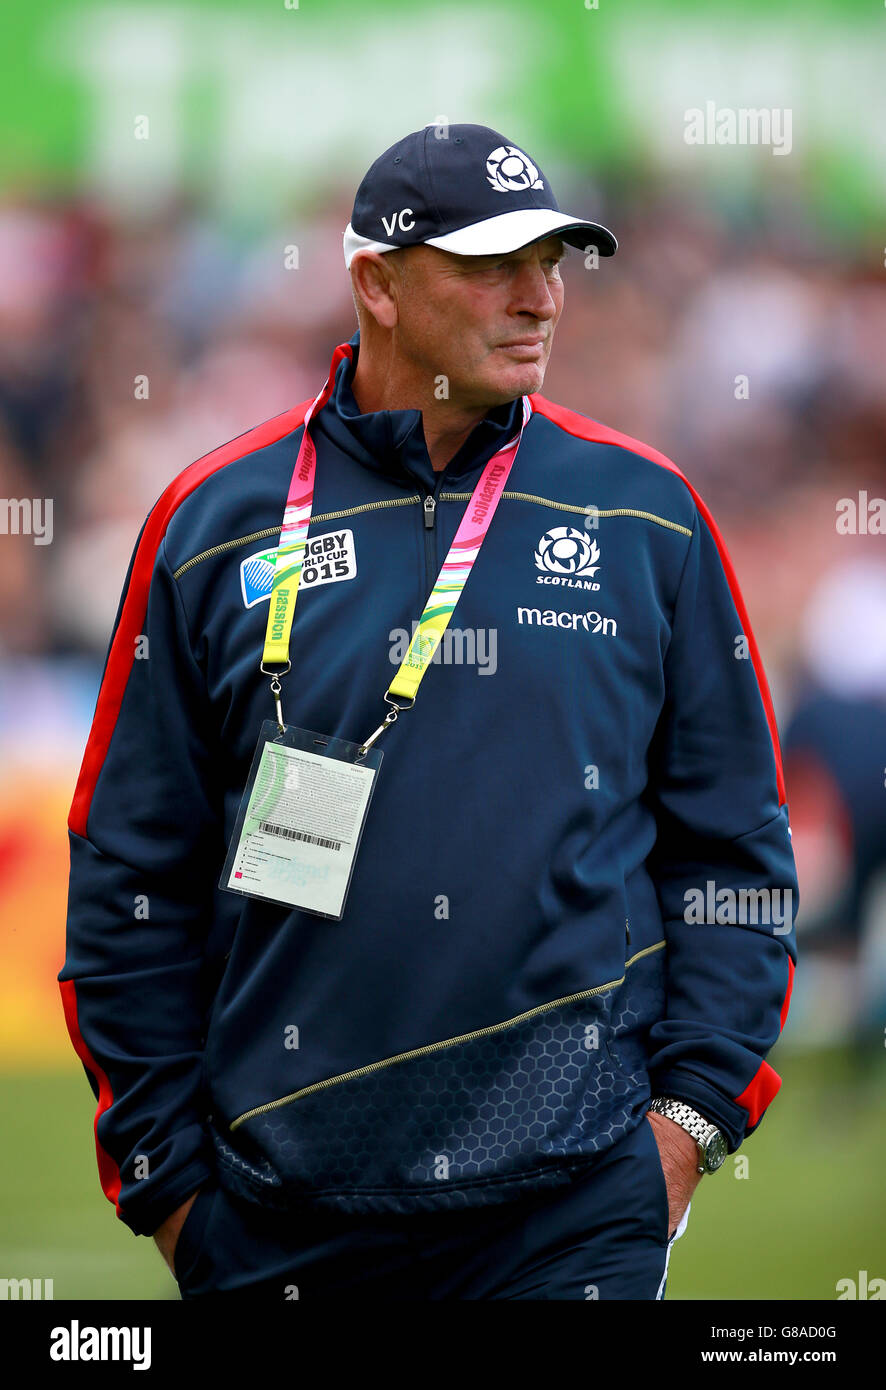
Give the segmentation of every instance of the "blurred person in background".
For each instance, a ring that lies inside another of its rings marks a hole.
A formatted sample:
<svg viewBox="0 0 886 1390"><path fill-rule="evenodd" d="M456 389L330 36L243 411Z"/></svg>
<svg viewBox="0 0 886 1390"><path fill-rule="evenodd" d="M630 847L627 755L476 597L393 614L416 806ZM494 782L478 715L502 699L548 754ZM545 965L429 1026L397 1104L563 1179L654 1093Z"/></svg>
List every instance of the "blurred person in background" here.
<svg viewBox="0 0 886 1390"><path fill-rule="evenodd" d="M816 1043L849 1037L857 1066L875 1066L880 1053L869 1045L873 1037L881 1038L886 1008L886 634L886 561L858 558L829 567L810 596L801 620L803 677L784 736L786 782L791 798L794 849L804 890L804 940L808 965L798 1026Z"/></svg>

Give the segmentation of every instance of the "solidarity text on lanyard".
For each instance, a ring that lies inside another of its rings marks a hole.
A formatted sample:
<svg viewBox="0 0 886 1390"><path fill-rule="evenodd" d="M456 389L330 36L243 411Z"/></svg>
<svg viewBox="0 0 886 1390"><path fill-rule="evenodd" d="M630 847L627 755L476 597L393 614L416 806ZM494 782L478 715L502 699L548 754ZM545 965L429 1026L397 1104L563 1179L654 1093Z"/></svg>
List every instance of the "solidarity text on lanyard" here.
<svg viewBox="0 0 886 1390"><path fill-rule="evenodd" d="M360 746L361 755L397 717L400 710L413 707L399 704L392 696L414 700L420 683L445 632L485 538L512 467L532 409L527 396L522 397L522 420L518 434L496 451L483 469L401 664L383 699L392 707L381 726ZM349 347L337 347L326 382L305 415L303 435L289 486L274 573L261 670L270 675L279 726L283 728L279 676L290 670L290 637L312 509L316 466L316 447L308 429L311 418L323 408L332 393L337 366L350 352ZM268 665L284 665L284 670L273 674Z"/></svg>

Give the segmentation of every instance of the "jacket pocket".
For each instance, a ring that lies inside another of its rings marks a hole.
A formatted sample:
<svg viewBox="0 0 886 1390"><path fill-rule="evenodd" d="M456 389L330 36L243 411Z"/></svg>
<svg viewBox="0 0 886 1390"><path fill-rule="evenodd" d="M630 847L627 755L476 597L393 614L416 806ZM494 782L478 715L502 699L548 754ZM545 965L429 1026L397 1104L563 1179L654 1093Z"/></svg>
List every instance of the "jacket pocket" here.
<svg viewBox="0 0 886 1390"><path fill-rule="evenodd" d="M210 1215L218 1190L218 1184L210 1178L200 1189L189 1210L178 1236L173 1254L174 1276L180 1285L192 1271L201 1253Z"/></svg>
<svg viewBox="0 0 886 1390"><path fill-rule="evenodd" d="M662 1244L668 1244L671 1233L668 1191L657 1140L651 1121L644 1115L640 1122L641 1128L646 1131L646 1138L650 1164L652 1168L652 1181L657 1199L657 1209L659 1214L658 1237Z"/></svg>
<svg viewBox="0 0 886 1390"><path fill-rule="evenodd" d="M637 1087L609 1051L611 1000L619 979L537 1007L515 1018L372 1063L257 1106L236 1118L229 1127L229 1141L244 1156L273 1171L289 1197L380 1196L385 1193L422 1196L446 1206L448 1194L521 1182L542 1171L593 1155L635 1124Z"/></svg>

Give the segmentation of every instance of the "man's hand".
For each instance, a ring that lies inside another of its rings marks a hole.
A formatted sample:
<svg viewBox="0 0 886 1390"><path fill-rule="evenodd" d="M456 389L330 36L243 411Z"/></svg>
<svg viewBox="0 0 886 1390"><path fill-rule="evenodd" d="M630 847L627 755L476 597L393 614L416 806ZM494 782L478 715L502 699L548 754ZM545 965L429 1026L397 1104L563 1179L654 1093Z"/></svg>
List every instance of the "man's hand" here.
<svg viewBox="0 0 886 1390"><path fill-rule="evenodd" d="M646 1119L652 1125L666 1182L669 1207L669 1237L673 1234L682 1218L701 1176L698 1172L699 1152L698 1146L690 1134L674 1121L655 1112L646 1114Z"/></svg>
<svg viewBox="0 0 886 1390"><path fill-rule="evenodd" d="M154 1238L161 1253L174 1277L175 1276L174 1257L179 1234L186 1217L200 1189L196 1190L184 1203L168 1216L158 1229L154 1233Z"/></svg>

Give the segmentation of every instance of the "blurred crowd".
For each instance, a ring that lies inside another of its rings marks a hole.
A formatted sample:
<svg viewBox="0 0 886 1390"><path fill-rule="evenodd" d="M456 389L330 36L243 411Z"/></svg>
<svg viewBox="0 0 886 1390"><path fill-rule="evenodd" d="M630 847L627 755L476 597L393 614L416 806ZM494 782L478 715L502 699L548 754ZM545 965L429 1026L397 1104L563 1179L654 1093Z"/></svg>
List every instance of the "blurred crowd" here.
<svg viewBox="0 0 886 1390"><path fill-rule="evenodd" d="M628 188L586 183L575 170L557 195L563 208L604 221L619 236L619 254L595 267L570 250L562 267L567 294L543 394L658 448L676 462L712 509L732 556L773 692L783 741L801 890L801 947L811 946L796 1030L815 1037L883 1027L886 976L886 535L842 535L835 526L839 498L886 498L886 279L879 245L818 227L796 189L774 187L751 207L650 177ZM52 498L52 544L0 534L0 718L8 741L44 681L75 663L94 696L131 550L146 515L166 484L194 458L317 392L334 346L352 336L357 324L340 246L353 192L343 186L340 196L260 231L224 226L189 196L130 220L77 196L19 188L0 201L0 499ZM20 707L10 693L10 672L22 673Z"/></svg>

